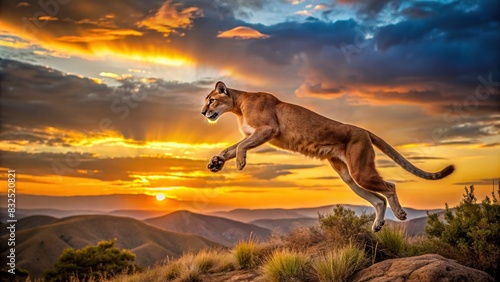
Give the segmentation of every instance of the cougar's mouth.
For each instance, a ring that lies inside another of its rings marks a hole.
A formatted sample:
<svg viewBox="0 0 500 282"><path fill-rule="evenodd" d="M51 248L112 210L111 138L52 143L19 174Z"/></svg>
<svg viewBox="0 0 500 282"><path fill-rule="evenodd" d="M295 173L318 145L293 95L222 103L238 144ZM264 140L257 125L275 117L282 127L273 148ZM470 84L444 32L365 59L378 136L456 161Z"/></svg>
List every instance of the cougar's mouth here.
<svg viewBox="0 0 500 282"><path fill-rule="evenodd" d="M218 113L214 113L206 118L210 119L209 120L215 121L217 119L218 115Z"/></svg>

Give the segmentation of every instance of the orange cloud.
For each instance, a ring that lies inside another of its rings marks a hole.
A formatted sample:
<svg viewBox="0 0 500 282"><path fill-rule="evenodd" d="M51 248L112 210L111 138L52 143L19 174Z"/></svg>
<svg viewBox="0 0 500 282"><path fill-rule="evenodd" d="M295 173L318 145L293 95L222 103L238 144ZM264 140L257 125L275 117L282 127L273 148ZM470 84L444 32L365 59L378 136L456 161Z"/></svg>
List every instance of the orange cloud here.
<svg viewBox="0 0 500 282"><path fill-rule="evenodd" d="M181 3L175 3L170 0L163 4L153 16L148 16L132 8L113 11L106 6L80 4L68 6L60 6L59 16L43 14L37 17L36 9L22 4L0 19L0 24L3 30L2 34L18 37L18 40L5 38L0 39L0 45L18 49L38 48L49 54L62 54L57 57L68 57L72 56L90 59L100 59L111 55L120 59L172 66L190 65L193 60L187 57L182 50L177 50L172 46L166 45L164 37L172 33L177 33L176 28L190 28L194 17L201 16L201 10L196 7L190 7L184 8ZM128 13L131 18L130 23L118 20L123 13ZM162 34L148 32L147 29L156 30Z"/></svg>
<svg viewBox="0 0 500 282"><path fill-rule="evenodd" d="M309 83L305 83L301 85L295 91L296 96L301 97L312 97L324 99L332 99L337 98L347 93L340 87L330 86L324 83L311 84Z"/></svg>
<svg viewBox="0 0 500 282"><path fill-rule="evenodd" d="M95 41L114 40L123 38L127 36L142 36L143 33L135 30L129 29L118 29L114 30L108 29L90 29L83 31L82 35L76 35L64 36L56 38L57 40L75 43L90 42Z"/></svg>
<svg viewBox="0 0 500 282"><path fill-rule="evenodd" d="M60 20L56 17L46 16L42 16L38 17L38 20L41 21L55 21Z"/></svg>
<svg viewBox="0 0 500 282"><path fill-rule="evenodd" d="M305 10L302 10L295 12L295 14L303 16L310 16L312 15L309 11Z"/></svg>
<svg viewBox="0 0 500 282"><path fill-rule="evenodd" d="M246 39L267 38L269 37L269 35L263 34L256 30L249 27L241 26L239 26L232 29L225 31L222 32L217 35L218 38L231 38Z"/></svg>
<svg viewBox="0 0 500 282"><path fill-rule="evenodd" d="M200 9L196 7L190 7L183 9L179 10L179 4L173 4L171 0L167 0L164 4L158 11L156 14L137 23L137 27L145 27L152 30L162 33L166 36L170 35L170 33L174 32L176 28L187 28L191 27L192 23L192 18L203 15Z"/></svg>

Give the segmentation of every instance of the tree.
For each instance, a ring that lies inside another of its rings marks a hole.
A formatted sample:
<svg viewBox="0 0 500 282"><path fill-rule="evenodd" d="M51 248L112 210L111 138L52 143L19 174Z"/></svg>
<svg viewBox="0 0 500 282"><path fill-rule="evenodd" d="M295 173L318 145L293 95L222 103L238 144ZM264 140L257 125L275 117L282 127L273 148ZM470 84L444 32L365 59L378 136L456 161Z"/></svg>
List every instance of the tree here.
<svg viewBox="0 0 500 282"><path fill-rule="evenodd" d="M445 204L444 222L440 220L438 214L429 214L426 230L427 235L432 238L436 238L458 250L460 257L455 258L464 264L483 270L487 272L495 277L500 275L500 269L497 262L500 261L500 202L493 191L492 198L486 197L482 202L478 204L474 192L474 187L472 184L469 189L465 186L465 192L460 203L452 210ZM500 182L497 191L500 197Z"/></svg>
<svg viewBox="0 0 500 282"><path fill-rule="evenodd" d="M121 250L115 247L117 239L106 241L101 241L96 245L90 245L81 249L77 250L70 248L65 249L54 265L55 269L47 272L43 275L46 281L69 281L72 277L76 278L80 281L108 279L118 274L126 273L130 274L139 270L139 266L134 263L136 256L130 251L125 249Z"/></svg>

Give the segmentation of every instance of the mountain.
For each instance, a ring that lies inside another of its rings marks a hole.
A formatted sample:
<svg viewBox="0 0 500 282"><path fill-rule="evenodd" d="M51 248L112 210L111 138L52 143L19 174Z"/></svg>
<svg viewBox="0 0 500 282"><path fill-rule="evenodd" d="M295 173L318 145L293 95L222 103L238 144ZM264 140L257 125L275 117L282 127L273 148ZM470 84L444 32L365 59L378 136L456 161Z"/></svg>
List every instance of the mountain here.
<svg viewBox="0 0 500 282"><path fill-rule="evenodd" d="M214 216L203 215L186 211L178 211L163 216L144 220L147 223L170 231L179 232L190 233L198 235L227 246L232 246L242 240L247 240L251 235L258 240L263 240L268 238L271 234L271 230L254 225Z"/></svg>
<svg viewBox="0 0 500 282"><path fill-rule="evenodd" d="M261 219L268 219L301 218L306 217L302 214L296 213L295 211L286 209L235 209L230 211L223 211L208 213L211 215L230 219L243 222L249 222Z"/></svg>
<svg viewBox="0 0 500 282"><path fill-rule="evenodd" d="M32 279L40 277L44 271L52 268L54 263L64 249L69 247L77 249L96 243L102 240L109 240L117 238L117 247L129 249L137 255L137 263L144 266L149 266L168 257L177 257L188 251L197 251L201 249L213 247L222 247L219 244L196 235L175 233L161 229L131 218L102 215L85 215L60 219L50 224L22 230L16 232L16 266L20 267L29 271ZM8 252L6 244L1 244L0 255L5 258ZM8 234L0 237L2 242L6 241Z"/></svg>
<svg viewBox="0 0 500 282"><path fill-rule="evenodd" d="M209 213L212 215L223 217L238 221L247 222L264 219L281 219L304 218L318 218L318 213L323 214L332 212L333 208L338 205L330 205L326 206L309 208L281 209L237 209L229 211L222 211ZM374 213L374 208L370 206L350 205L340 205L355 211L358 215L363 212L370 213ZM426 216L427 210L421 210L410 208L404 208L407 213L407 218L412 219ZM396 220L396 219L390 208L387 208L385 218L392 220ZM441 209L428 210L433 213L444 211Z"/></svg>
<svg viewBox="0 0 500 282"><path fill-rule="evenodd" d="M302 226L314 226L319 224L318 219L308 218L293 218L291 219L263 219L250 222L251 223L258 226L269 229L279 234L283 234L287 233L293 229Z"/></svg>

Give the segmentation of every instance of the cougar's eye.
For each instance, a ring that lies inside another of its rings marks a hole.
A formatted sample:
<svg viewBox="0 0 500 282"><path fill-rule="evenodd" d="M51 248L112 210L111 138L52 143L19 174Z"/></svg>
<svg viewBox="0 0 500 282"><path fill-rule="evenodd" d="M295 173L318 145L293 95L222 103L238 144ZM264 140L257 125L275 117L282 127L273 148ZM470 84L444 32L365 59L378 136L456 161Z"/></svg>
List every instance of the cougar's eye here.
<svg viewBox="0 0 500 282"><path fill-rule="evenodd" d="M209 103L213 103L215 100L216 99L210 98L209 101Z"/></svg>

